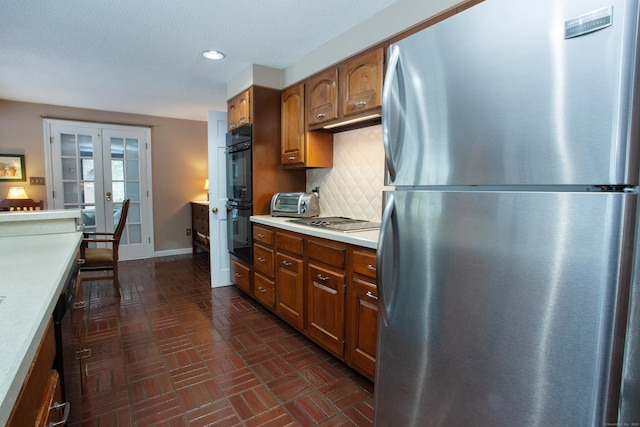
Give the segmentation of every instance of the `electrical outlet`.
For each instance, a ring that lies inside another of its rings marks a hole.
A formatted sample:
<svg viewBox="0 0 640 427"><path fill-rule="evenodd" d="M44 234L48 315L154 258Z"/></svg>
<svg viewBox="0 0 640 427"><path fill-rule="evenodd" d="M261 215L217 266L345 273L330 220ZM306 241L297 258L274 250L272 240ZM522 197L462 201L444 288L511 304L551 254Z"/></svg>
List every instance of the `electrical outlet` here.
<svg viewBox="0 0 640 427"><path fill-rule="evenodd" d="M186 230L186 236L190 236L191 234L191 230L192 229L188 228Z"/></svg>
<svg viewBox="0 0 640 427"><path fill-rule="evenodd" d="M30 185L45 185L45 177L30 177Z"/></svg>

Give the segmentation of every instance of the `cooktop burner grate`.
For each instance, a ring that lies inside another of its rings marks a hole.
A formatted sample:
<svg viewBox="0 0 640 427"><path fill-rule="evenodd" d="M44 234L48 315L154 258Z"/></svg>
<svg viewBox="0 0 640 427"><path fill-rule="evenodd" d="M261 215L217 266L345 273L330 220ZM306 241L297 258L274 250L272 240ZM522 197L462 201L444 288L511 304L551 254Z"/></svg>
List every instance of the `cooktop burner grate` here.
<svg viewBox="0 0 640 427"><path fill-rule="evenodd" d="M380 227L380 223L373 222L365 220L354 219L343 217L316 217L312 218L304 218L288 220L291 222L310 226L346 232L355 231L360 231L373 229L377 229Z"/></svg>

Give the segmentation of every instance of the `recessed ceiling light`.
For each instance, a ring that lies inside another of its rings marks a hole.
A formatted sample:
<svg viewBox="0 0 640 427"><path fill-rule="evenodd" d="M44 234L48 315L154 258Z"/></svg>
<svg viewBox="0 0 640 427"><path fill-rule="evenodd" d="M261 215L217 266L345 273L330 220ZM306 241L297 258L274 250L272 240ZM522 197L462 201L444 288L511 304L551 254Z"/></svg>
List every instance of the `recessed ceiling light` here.
<svg viewBox="0 0 640 427"><path fill-rule="evenodd" d="M202 53L203 56L208 59L214 60L218 60L223 59L225 55L221 52L220 52L213 50L207 50Z"/></svg>

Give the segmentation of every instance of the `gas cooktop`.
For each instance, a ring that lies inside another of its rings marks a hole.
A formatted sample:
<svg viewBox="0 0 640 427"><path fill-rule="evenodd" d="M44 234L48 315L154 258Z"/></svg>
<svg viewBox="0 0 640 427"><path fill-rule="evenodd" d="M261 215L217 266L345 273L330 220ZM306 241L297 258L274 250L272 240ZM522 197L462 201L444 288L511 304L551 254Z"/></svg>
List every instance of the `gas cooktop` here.
<svg viewBox="0 0 640 427"><path fill-rule="evenodd" d="M342 217L314 217L312 218L302 218L289 220L289 222L315 227L347 232L361 231L368 230L377 229L380 227L380 223L372 222L365 220L361 220Z"/></svg>

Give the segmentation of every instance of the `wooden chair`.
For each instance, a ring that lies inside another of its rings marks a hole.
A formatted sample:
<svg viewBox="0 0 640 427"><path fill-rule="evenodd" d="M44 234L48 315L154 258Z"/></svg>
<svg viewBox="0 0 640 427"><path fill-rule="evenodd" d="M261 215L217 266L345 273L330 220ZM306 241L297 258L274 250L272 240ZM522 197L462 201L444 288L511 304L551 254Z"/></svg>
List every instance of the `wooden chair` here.
<svg viewBox="0 0 640 427"><path fill-rule="evenodd" d="M42 199L38 202L31 199L5 199L0 202L0 211L23 211L44 210L44 203Z"/></svg>
<svg viewBox="0 0 640 427"><path fill-rule="evenodd" d="M126 222L130 200L126 198L123 202L119 220L113 233L103 232L85 232L83 240L81 244L80 251L79 271L78 275L77 286L81 285L81 273L84 271L98 271L113 272L102 276L91 276L90 280L96 280L113 279L117 297L120 298L120 294L118 272L118 252L121 236ZM109 243L111 247L105 248L88 247L90 243Z"/></svg>

